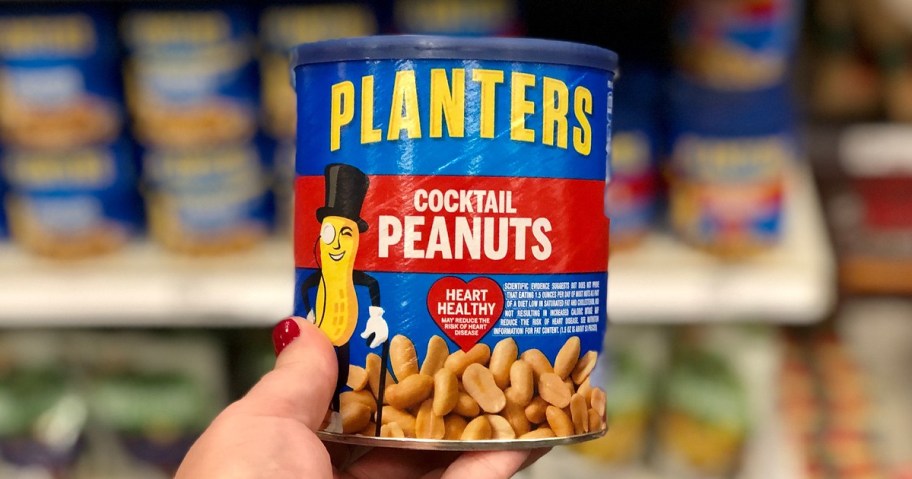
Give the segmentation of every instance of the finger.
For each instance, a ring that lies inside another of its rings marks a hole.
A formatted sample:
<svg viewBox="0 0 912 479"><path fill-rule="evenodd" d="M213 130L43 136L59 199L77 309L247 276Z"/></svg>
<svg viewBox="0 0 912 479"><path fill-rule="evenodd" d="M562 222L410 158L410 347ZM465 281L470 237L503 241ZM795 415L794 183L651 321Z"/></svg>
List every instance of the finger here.
<svg viewBox="0 0 912 479"><path fill-rule="evenodd" d="M435 470L442 470L456 459L460 453L452 452L435 452L408 450L374 449L341 473L340 477L347 479L389 478L404 479L417 479Z"/></svg>
<svg viewBox="0 0 912 479"><path fill-rule="evenodd" d="M459 479L463 478L482 479L506 479L511 477L520 470L526 460L530 455L530 451L481 451L464 453L446 469L439 479Z"/></svg>
<svg viewBox="0 0 912 479"><path fill-rule="evenodd" d="M551 448L544 448L540 449L535 449L531 450L528 458L524 461L519 470L524 470L532 465L540 459L545 455L551 451Z"/></svg>
<svg viewBox="0 0 912 479"><path fill-rule="evenodd" d="M313 431L318 429L326 414L337 380L337 360L331 344L323 333L312 324L301 318L292 318L300 330L299 336L293 339L279 354L274 370L269 372L250 390L246 396L230 407L230 413L289 418L297 420Z"/></svg>

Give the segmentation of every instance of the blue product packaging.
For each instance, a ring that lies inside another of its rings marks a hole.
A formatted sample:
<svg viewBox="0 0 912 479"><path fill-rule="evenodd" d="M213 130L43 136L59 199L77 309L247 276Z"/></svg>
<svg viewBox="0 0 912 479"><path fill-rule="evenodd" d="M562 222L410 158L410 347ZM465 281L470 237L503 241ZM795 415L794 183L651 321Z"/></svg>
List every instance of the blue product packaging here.
<svg viewBox="0 0 912 479"><path fill-rule="evenodd" d="M122 102L114 21L105 11L89 8L80 10L49 7L42 10L5 6L0 11L0 138L6 145L21 148L62 149L113 142L121 132L123 121Z"/></svg>
<svg viewBox="0 0 912 479"><path fill-rule="evenodd" d="M611 220L611 249L616 250L635 246L649 231L657 217L660 197L659 164L662 133L660 116L661 78L656 68L635 65L624 68L616 84L616 90L613 122L611 180L606 189L605 202L606 213Z"/></svg>
<svg viewBox="0 0 912 479"><path fill-rule="evenodd" d="M137 180L136 166L129 143L122 140L110 145L55 151L6 149L3 154L2 171L10 189L5 198L11 233L14 240L28 250L44 256L63 258L76 258L109 252L119 248L142 227L141 201L136 190Z"/></svg>
<svg viewBox="0 0 912 479"><path fill-rule="evenodd" d="M603 367L596 367L606 327L608 224L602 205L609 164L612 85L617 65L615 53L592 46L546 40L417 36L380 36L305 44L293 50L292 63L298 110L295 193L295 314L316 324L334 344L339 364L339 381L320 437L328 440L391 447L464 450L533 448L589 440L606 432Z"/></svg>
<svg viewBox="0 0 912 479"><path fill-rule="evenodd" d="M260 54L261 94L261 111L263 128L273 138L293 144L295 132L295 93L289 82L288 52L294 46L303 43L337 38L354 37L376 34L378 30L377 20L373 9L364 2L346 2L303 4L285 4L273 5L264 10L260 18L259 35L263 47Z"/></svg>
<svg viewBox="0 0 912 479"><path fill-rule="evenodd" d="M148 150L143 153L143 171L150 232L155 239L169 249L187 254L210 255L228 253L249 248L260 242L269 232L272 222L272 208L266 171L259 149L253 144L189 150Z"/></svg>
<svg viewBox="0 0 912 479"><path fill-rule="evenodd" d="M136 137L144 146L158 148L193 148L251 141L257 129L257 76L253 57L255 38L245 10L238 8L212 8L205 9L174 9L154 8L138 9L127 13L121 23L122 36L129 52L125 68L125 85Z"/></svg>
<svg viewBox="0 0 912 479"><path fill-rule="evenodd" d="M788 87L783 85L752 92L722 92L701 86L682 76L676 76L673 80L670 123L673 149L669 185L669 207L672 226L685 241L724 256L740 256L753 253L775 245L781 237L784 200L784 175L797 156L794 116Z"/></svg>

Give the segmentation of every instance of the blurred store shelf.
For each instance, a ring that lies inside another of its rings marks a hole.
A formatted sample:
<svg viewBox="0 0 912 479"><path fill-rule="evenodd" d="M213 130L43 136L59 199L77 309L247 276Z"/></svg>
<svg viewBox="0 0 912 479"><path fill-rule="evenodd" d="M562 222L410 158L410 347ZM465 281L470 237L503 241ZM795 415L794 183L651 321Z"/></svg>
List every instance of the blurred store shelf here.
<svg viewBox="0 0 912 479"><path fill-rule="evenodd" d="M6 244L0 250L0 326L234 326L252 324L271 324L291 313L293 282L291 246L287 241L272 240L247 253L211 258L189 258L167 253L157 246L145 243L131 245L121 252L106 257L70 263L55 262L29 256Z"/></svg>
<svg viewBox="0 0 912 479"><path fill-rule="evenodd" d="M814 183L809 170L803 167L791 170L788 175L783 236L781 244L772 250L739 262L726 262L682 244L666 233L653 233L640 248L613 256L609 268L609 287L608 310L611 320L618 323L661 322L667 323L740 320L791 323L808 323L820 320L831 308L835 299L834 261Z"/></svg>

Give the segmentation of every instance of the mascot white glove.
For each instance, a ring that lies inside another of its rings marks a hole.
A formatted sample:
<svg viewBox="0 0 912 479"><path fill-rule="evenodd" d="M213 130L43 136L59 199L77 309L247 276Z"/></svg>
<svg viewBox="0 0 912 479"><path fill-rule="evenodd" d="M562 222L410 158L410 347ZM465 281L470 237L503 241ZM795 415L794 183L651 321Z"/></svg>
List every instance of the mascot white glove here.
<svg viewBox="0 0 912 479"><path fill-rule="evenodd" d="M369 317L364 330L359 337L366 339L373 335L373 338L369 345L370 348L375 348L383 343L387 340L389 332L387 323L383 316L384 311L381 307L373 306L369 306Z"/></svg>

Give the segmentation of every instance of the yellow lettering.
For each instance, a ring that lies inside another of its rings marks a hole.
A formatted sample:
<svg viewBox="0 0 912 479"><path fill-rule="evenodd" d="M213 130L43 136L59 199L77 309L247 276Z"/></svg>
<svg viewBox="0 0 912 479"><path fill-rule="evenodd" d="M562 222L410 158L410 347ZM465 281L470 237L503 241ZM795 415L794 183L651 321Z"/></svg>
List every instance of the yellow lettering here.
<svg viewBox="0 0 912 479"><path fill-rule="evenodd" d="M473 72L472 80L480 83L480 136L483 138L494 138L495 122L495 89L496 85L504 81L504 75L503 71L497 70L475 69Z"/></svg>
<svg viewBox="0 0 912 479"><path fill-rule="evenodd" d="M569 91L565 83L557 79L544 76L543 81L542 130L542 142L546 145L555 146L555 141L559 148L567 149L568 140L568 123L567 116L569 105ZM557 128L557 132L555 136L555 128Z"/></svg>
<svg viewBox="0 0 912 479"><path fill-rule="evenodd" d="M465 69L452 69L452 89L447 80L446 69L431 69L430 102L430 116L429 120L430 138L442 138L443 123L445 118L448 135L452 137L460 138L464 136L465 117Z"/></svg>
<svg viewBox="0 0 912 479"><path fill-rule="evenodd" d="M335 151L339 149L341 145L341 128L351 122L354 116L354 84L350 81L344 81L333 85L331 89L330 146L331 151Z"/></svg>
<svg viewBox="0 0 912 479"><path fill-rule="evenodd" d="M512 72L511 77L511 121L510 134L511 140L518 141L531 142L535 141L535 131L525 127L526 115L534 114L534 103L526 99L526 89L535 85L535 76L531 74L518 72Z"/></svg>
<svg viewBox="0 0 912 479"><path fill-rule="evenodd" d="M366 144L379 142L382 137L381 130L373 127L374 99L374 77L371 75L362 78L361 85L361 124L360 137L361 144Z"/></svg>
<svg viewBox="0 0 912 479"><path fill-rule="evenodd" d="M592 96L590 91L584 87L579 86L574 89L574 112L579 126L573 128L573 139L574 149L579 153L583 155L589 155L591 151L591 145L592 139L591 128L587 114L592 114Z"/></svg>
<svg viewBox="0 0 912 479"><path fill-rule="evenodd" d="M421 138L420 122L415 75L414 70L403 70L396 73L393 88L389 126L386 139L391 141L399 139L402 129L406 130L406 139Z"/></svg>

